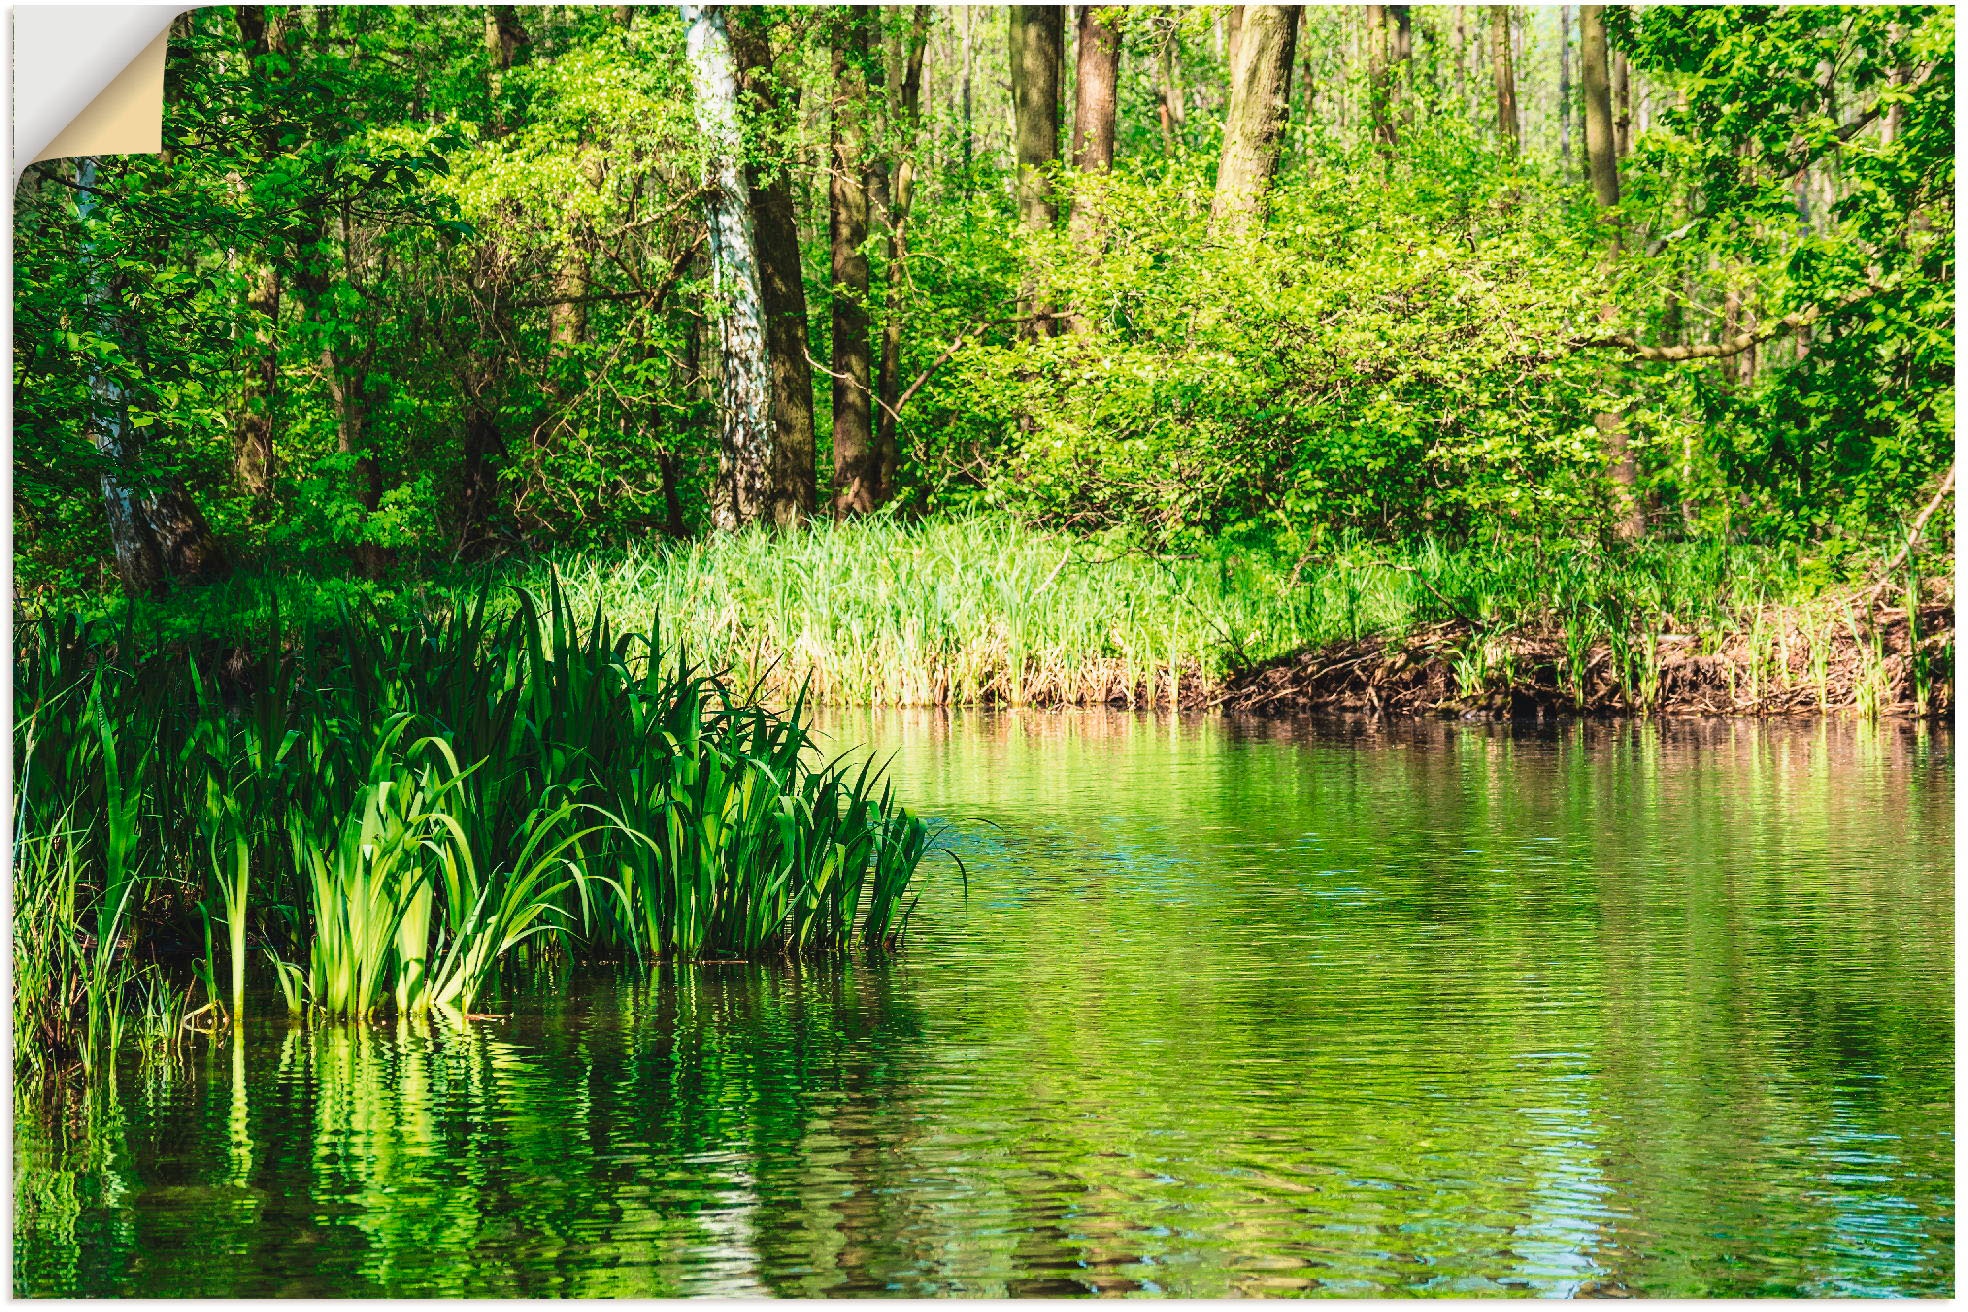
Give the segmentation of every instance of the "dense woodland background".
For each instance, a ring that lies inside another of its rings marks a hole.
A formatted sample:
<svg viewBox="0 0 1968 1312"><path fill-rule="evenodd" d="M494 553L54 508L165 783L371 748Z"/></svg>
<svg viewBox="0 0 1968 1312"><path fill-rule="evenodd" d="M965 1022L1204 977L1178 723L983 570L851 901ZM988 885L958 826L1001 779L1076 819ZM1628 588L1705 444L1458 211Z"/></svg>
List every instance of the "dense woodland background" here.
<svg viewBox="0 0 1968 1312"><path fill-rule="evenodd" d="M1324 538L1703 539L1817 544L1831 568L1903 537L1951 467L1953 440L1953 13L1938 7L714 7L710 6L201 7L177 20L168 56L164 153L34 165L16 196L16 590L27 598L155 589L251 567L368 576L811 517L939 514L983 506L1054 528L1119 529L1157 551L1237 541L1300 559ZM732 269L755 259L763 352L748 355ZM736 75L740 160L717 128L720 75Z"/></svg>

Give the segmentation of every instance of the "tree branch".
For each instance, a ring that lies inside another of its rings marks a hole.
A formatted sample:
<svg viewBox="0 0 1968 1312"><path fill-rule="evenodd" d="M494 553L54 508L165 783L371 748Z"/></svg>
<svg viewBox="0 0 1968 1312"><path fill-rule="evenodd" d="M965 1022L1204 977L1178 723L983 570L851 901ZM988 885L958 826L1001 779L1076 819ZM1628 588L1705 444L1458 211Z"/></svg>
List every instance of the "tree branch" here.
<svg viewBox="0 0 1968 1312"><path fill-rule="evenodd" d="M1725 359L1741 354L1763 343L1810 325L1821 317L1819 306L1812 305L1753 331L1717 343L1662 346L1647 345L1626 334L1590 339L1581 344L1587 347L1619 349L1627 351L1636 359L1668 362L1696 359Z"/></svg>

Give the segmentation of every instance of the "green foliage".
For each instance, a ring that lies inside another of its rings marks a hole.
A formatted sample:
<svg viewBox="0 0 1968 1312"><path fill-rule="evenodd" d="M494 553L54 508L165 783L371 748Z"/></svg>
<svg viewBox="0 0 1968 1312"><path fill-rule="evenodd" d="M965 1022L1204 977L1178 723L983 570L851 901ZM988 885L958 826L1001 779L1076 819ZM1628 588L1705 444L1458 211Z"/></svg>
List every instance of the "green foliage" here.
<svg viewBox="0 0 1968 1312"><path fill-rule="evenodd" d="M109 1049L136 983L208 935L214 912L226 922L233 988L221 994L215 969L201 971L210 1004L240 1013L247 960L265 954L290 1007L359 1018L382 1006L393 983L401 1011L471 1012L513 957L684 959L893 949L906 923L908 885L927 848L926 830L881 787L878 770L822 762L798 714L774 715L666 654L653 629L621 639L602 616L579 626L557 586L494 619L485 592L434 611L347 613L327 632L269 624L254 634L258 661L213 659L214 648L144 650L137 625L46 619L26 633L17 665L16 882L21 951L15 1035L38 1056Z"/></svg>
<svg viewBox="0 0 1968 1312"><path fill-rule="evenodd" d="M1547 30L1524 46L1525 152L1500 147L1479 69L1455 64L1448 11L1417 10L1396 149L1370 143L1354 11L1306 11L1283 169L1262 220L1230 240L1207 223L1229 73L1221 6L1124 14L1115 173L1056 177L1062 196L1096 219L1092 240L1018 229L1004 119L1002 10L934 16L921 120L902 117L896 98L907 14L885 14L865 109L877 201L908 164L915 187L896 262L881 221L868 236L877 347L896 328L900 508L910 513L995 505L1086 531L1120 526L1181 550L1218 537L1292 553L1337 534L1603 538L1613 527L1609 453L1593 416L1621 415L1654 535L1869 543L1897 531L1948 461L1953 418L1953 33L1947 11L1916 6L1609 10L1611 32L1651 110L1621 171L1625 203L1601 215L1571 158L1557 157ZM23 590L73 596L109 583L98 455L86 435L90 378L125 389L137 438L124 477L141 489L183 484L235 555L322 572L393 558L413 578L453 559L687 535L704 528L717 451L715 311L698 190L702 158L676 15L664 9L516 8L492 48L481 10L374 7L192 11L173 30L165 154L102 160L86 235L68 165L31 168L16 204L17 569ZM789 185L799 221L824 501L828 453L828 143L834 27L825 11L767 6L745 14L769 61L745 72L748 163ZM1724 361L1646 362L1602 338L1699 348L1809 312L1813 322ZM255 413L273 422L273 487L251 495L232 471L239 424Z"/></svg>

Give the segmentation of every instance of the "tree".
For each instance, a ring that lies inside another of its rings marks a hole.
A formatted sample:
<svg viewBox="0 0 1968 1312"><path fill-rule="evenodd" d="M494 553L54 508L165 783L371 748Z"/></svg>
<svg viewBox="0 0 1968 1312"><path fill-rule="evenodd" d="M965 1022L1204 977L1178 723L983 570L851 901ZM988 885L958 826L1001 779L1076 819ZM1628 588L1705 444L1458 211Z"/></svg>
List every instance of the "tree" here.
<svg viewBox="0 0 1968 1312"><path fill-rule="evenodd" d="M1618 206L1620 198L1616 139L1612 108L1607 42L1602 6L1582 5L1579 10L1580 54L1588 174L1596 200L1603 209Z"/></svg>
<svg viewBox="0 0 1968 1312"><path fill-rule="evenodd" d="M119 582L132 595L156 591L172 581L209 581L228 573L227 563L203 516L182 488L141 472L126 385L100 360L88 379L90 437L103 462L100 483ZM124 337L123 317L117 312L117 279L102 270L90 229L96 206L97 160L83 157L76 168L76 212L83 233L82 266L93 330L112 343Z"/></svg>
<svg viewBox="0 0 1968 1312"><path fill-rule="evenodd" d="M873 55L876 10L859 6L832 14L833 97L830 106L829 234L832 283L832 408L835 493L833 507L837 519L868 513L880 504L879 462L871 425L871 360L869 318L870 267L865 247L869 217L868 170L865 115L870 95L869 63Z"/></svg>
<svg viewBox="0 0 1968 1312"><path fill-rule="evenodd" d="M1391 156L1398 142L1393 106L1392 80L1390 72L1387 6L1371 4L1364 7L1365 36L1369 113L1375 146L1383 156Z"/></svg>
<svg viewBox="0 0 1968 1312"><path fill-rule="evenodd" d="M1118 5L1081 5L1078 19L1074 125L1071 146L1073 167L1081 173L1107 172L1112 167L1115 145L1118 70L1120 58L1120 26L1125 10Z"/></svg>
<svg viewBox="0 0 1968 1312"><path fill-rule="evenodd" d="M1258 212L1277 169L1281 138L1289 113L1290 81L1300 10L1298 6L1246 5L1238 66L1232 70L1233 83L1225 121L1224 139L1211 215L1213 224L1240 229Z"/></svg>
<svg viewBox="0 0 1968 1312"><path fill-rule="evenodd" d="M1060 75L1063 56L1063 7L1045 5L1015 5L1010 7L1010 77L1013 106L1019 216L1027 230L1049 229L1057 222L1057 207L1048 173L1059 160Z"/></svg>
<svg viewBox="0 0 1968 1312"><path fill-rule="evenodd" d="M280 268L272 250L251 261L246 302L254 357L246 370L234 431L233 454L234 478L241 491L262 504L272 495L279 374L278 326L281 286ZM234 12L244 54L261 77L273 79L277 54L285 62L280 33L285 26L284 15L270 23L264 5L241 5ZM278 136L268 117L260 125L258 145L262 159L272 159L279 151Z"/></svg>
<svg viewBox="0 0 1968 1312"><path fill-rule="evenodd" d="M1583 4L1579 9L1580 57L1587 169L1597 203L1604 210L1619 204L1619 186L1608 60L1608 47L1601 6ZM1610 456L1617 503L1617 525L1620 536L1634 540L1643 534L1646 522L1637 495L1638 474L1622 415L1609 410L1599 410L1593 419ZM1602 311L1602 320L1610 320L1616 311L1609 303Z"/></svg>
<svg viewBox="0 0 1968 1312"><path fill-rule="evenodd" d="M1506 5L1497 5L1489 8L1489 27L1497 119L1499 131L1513 153L1520 148L1521 139L1511 42L1512 8Z"/></svg>
<svg viewBox="0 0 1968 1312"><path fill-rule="evenodd" d="M706 211L722 350L720 459L711 512L714 526L729 532L759 520L769 508L772 489L773 450L762 297L747 184L742 172L743 144L738 121L736 68L722 5L684 5L682 9L697 121L707 148L704 181Z"/></svg>
<svg viewBox="0 0 1968 1312"><path fill-rule="evenodd" d="M757 247L770 379L774 458L769 516L781 528L791 528L813 517L817 502L812 366L807 353L808 316L795 207L787 164L752 151L747 156L746 175ZM763 10L742 8L734 12L728 25L742 91L756 101L762 118L776 122L785 111L781 80L775 70Z"/></svg>
<svg viewBox="0 0 1968 1312"><path fill-rule="evenodd" d="M876 446L877 496L884 503L893 497L900 462L898 420L901 386L902 328L907 290L907 224L914 201L924 62L931 11L927 5L906 6L908 19L898 36L899 47L892 80L899 82L892 97L893 134L900 144L887 197L888 264L877 382Z"/></svg>

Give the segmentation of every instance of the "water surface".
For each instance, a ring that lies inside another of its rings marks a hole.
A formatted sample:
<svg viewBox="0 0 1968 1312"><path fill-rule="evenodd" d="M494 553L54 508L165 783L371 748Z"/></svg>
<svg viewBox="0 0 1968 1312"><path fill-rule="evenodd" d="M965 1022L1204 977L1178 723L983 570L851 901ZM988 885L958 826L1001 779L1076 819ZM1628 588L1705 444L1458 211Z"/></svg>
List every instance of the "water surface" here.
<svg viewBox="0 0 1968 1312"><path fill-rule="evenodd" d="M112 1082L17 1094L15 1282L20 1293L80 1295L1309 1294L1947 1295L1953 1286L1953 764L1945 733L1845 725L1574 726L1546 734L1424 725L1374 731L1104 714L837 716L830 731L892 752L899 790L945 826L968 879L947 859L929 867L910 951L883 967L699 967L642 986L603 976L518 993L467 1034L395 1025L301 1030L267 1016L234 1043L165 1063L123 1060Z"/></svg>

